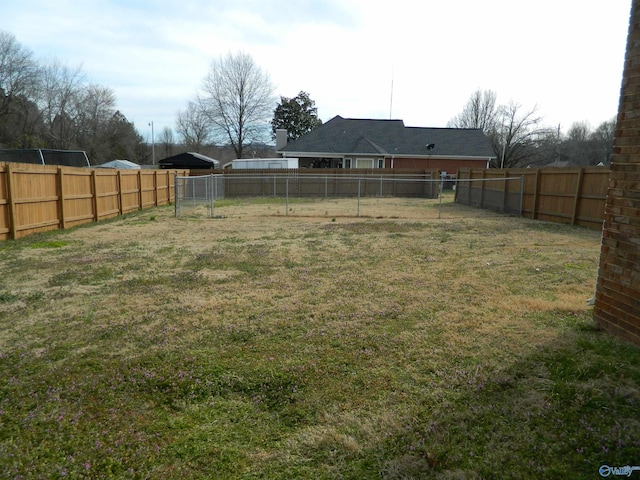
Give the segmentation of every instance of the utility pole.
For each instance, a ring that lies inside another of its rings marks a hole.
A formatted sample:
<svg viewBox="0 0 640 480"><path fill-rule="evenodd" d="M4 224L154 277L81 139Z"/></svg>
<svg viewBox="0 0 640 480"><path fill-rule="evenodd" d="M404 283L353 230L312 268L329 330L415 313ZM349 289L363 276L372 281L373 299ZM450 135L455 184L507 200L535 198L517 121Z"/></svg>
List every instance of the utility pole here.
<svg viewBox="0 0 640 480"><path fill-rule="evenodd" d="M152 149L152 164L155 165L155 148L154 129L154 123L152 120L149 124L150 127L151 125L151 129Z"/></svg>

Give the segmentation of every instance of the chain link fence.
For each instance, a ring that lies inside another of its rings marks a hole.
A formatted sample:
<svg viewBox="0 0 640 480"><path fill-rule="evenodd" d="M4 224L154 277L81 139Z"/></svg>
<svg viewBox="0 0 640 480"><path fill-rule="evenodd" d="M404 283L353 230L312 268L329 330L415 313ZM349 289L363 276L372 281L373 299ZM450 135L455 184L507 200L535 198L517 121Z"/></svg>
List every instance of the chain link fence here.
<svg viewBox="0 0 640 480"><path fill-rule="evenodd" d="M364 175L276 173L272 174L219 174L189 177L175 176L175 215L180 216L195 211L213 217L214 213L215 200L241 198L272 198L281 199L284 203L287 215L289 211L289 202L295 199L322 200L345 198L352 198L356 200L356 216L360 216L360 200L366 198L398 197L403 198L437 198L441 187L441 180L435 180L424 175Z"/></svg>
<svg viewBox="0 0 640 480"><path fill-rule="evenodd" d="M224 175L215 175L197 176L189 177L176 175L175 180L175 216L193 215L198 216L204 214L210 218L214 218L214 210L215 200L225 197L225 188Z"/></svg>

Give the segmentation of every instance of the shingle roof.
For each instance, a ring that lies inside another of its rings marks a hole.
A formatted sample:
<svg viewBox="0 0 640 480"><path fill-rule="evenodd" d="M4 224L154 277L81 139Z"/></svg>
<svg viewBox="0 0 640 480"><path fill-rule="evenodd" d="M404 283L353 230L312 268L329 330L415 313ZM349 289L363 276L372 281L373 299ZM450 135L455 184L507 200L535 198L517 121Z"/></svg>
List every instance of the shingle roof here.
<svg viewBox="0 0 640 480"><path fill-rule="evenodd" d="M480 129L435 128L405 127L403 120L346 119L337 116L307 134L289 143L279 151L289 155L316 154L346 154L432 156L478 157L486 158L495 156L488 139ZM426 147L430 144L435 145L431 150Z"/></svg>

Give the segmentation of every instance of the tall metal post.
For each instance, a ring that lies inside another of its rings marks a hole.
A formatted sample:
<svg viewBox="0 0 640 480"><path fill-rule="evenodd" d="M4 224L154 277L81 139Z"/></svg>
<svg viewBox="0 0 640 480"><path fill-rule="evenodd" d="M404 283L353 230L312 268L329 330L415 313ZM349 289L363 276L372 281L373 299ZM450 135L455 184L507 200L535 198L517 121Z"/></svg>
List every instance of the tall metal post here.
<svg viewBox="0 0 640 480"><path fill-rule="evenodd" d="M288 217L289 206L288 208L289 202L289 178L287 175L285 184L286 190L286 206L285 204L286 210L286 214Z"/></svg>
<svg viewBox="0 0 640 480"><path fill-rule="evenodd" d="M174 173L174 216L177 218L179 214L179 200L178 181L178 177L177 173Z"/></svg>
<svg viewBox="0 0 640 480"><path fill-rule="evenodd" d="M151 125L151 129L152 149L152 164L155 165L155 148L154 129L154 123L152 120L149 124L150 127Z"/></svg>

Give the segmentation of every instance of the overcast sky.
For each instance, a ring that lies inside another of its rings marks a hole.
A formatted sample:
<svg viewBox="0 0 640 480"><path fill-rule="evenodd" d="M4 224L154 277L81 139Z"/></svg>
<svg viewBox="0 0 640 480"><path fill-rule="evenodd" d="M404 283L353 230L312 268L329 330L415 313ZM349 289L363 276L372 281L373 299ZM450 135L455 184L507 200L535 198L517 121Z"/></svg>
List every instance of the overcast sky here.
<svg viewBox="0 0 640 480"><path fill-rule="evenodd" d="M593 128L617 115L631 0L356 0L2 0L0 30L10 32L41 61L58 60L71 67L82 66L88 81L113 89L118 107L149 142L151 120L157 136L163 127L174 128L176 114L193 99L213 60L232 52L245 51L272 79L278 96L295 97L301 89L311 94L323 122L340 115L346 118L402 119L407 126L442 127L460 112L475 89L496 91L499 103L517 102L528 111L536 106L546 125L567 129L575 121L588 121Z"/></svg>

